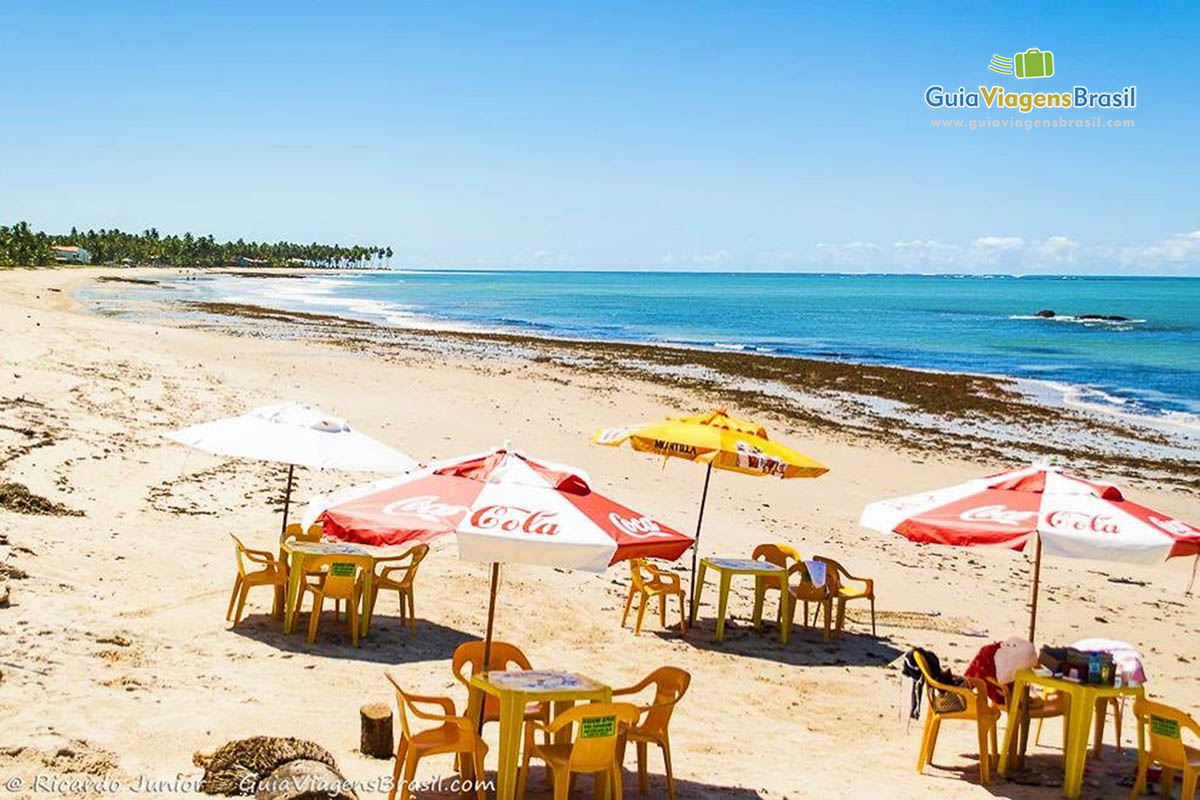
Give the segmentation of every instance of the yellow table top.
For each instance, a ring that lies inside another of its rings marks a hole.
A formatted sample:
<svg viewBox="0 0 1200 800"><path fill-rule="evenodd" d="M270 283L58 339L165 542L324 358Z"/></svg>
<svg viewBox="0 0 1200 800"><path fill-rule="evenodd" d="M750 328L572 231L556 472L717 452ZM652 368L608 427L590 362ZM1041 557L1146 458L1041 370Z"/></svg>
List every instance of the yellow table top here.
<svg viewBox="0 0 1200 800"><path fill-rule="evenodd" d="M784 572L787 568L762 560L731 557L710 557L700 559L703 563L712 568L721 571L734 572L752 574L756 573L769 574Z"/></svg>
<svg viewBox="0 0 1200 800"><path fill-rule="evenodd" d="M537 696L551 701L561 696L567 700L571 697L605 692L609 689L606 685L582 675L567 671L545 670L509 670L483 672L473 675L471 679L472 684L483 691L497 696L506 692L520 693L526 695Z"/></svg>
<svg viewBox="0 0 1200 800"><path fill-rule="evenodd" d="M374 546L355 543L335 541L304 541L290 538L280 544L281 549L290 554L315 555L339 555L362 556L373 558L377 558L393 554L400 554L409 548L404 546Z"/></svg>
<svg viewBox="0 0 1200 800"><path fill-rule="evenodd" d="M1015 677L1017 681L1038 685L1047 689L1075 694L1090 693L1097 697L1139 696L1145 691L1141 685L1123 685L1119 687L1102 684L1086 684L1076 681L1041 674L1030 669L1023 669L1018 671Z"/></svg>

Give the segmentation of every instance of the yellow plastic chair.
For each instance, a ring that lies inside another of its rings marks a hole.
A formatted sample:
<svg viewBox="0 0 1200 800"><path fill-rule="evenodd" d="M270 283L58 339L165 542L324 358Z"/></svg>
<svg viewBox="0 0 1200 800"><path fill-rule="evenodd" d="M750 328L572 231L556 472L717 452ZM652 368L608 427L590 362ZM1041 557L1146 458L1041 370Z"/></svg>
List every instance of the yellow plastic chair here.
<svg viewBox="0 0 1200 800"><path fill-rule="evenodd" d="M780 543L768 543L757 545L752 554L753 560L763 560L787 569L789 562L795 563L802 560L799 552L789 545ZM784 578L765 575L755 576L755 599L753 621L755 629L761 628L762 614L767 591L783 592ZM782 602L776 614L776 621L781 623Z"/></svg>
<svg viewBox="0 0 1200 800"><path fill-rule="evenodd" d="M238 571L233 588L227 613L227 620L232 619L233 627L240 621L248 591L253 586L265 585L274 587L277 606L282 607L283 597L287 583L287 569L268 551L247 548L236 535L230 534L234 542ZM256 570L247 567L247 562L263 565L261 569Z"/></svg>
<svg viewBox="0 0 1200 800"><path fill-rule="evenodd" d="M819 613L824 610L824 621L823 640L829 641L832 615L833 594L829 585L831 577L827 574L825 583L819 586L815 585L804 562L799 560L789 568L783 579L788 585L792 600L789 606L786 623L789 631L794 623L794 617L797 605L803 603L804 627L808 628L808 608L810 603L814 603L818 606L813 615L814 624ZM793 584L790 579L794 575L800 575L799 583Z"/></svg>
<svg viewBox="0 0 1200 800"><path fill-rule="evenodd" d="M306 529L299 523L289 523L285 528L280 538L281 542L285 541L290 538L294 538L300 541L307 541L311 542L320 541L323 536L323 525L320 523L315 523Z"/></svg>
<svg viewBox="0 0 1200 800"><path fill-rule="evenodd" d="M1200 748L1184 744L1183 731L1188 730L1195 737L1200 738L1200 724L1181 710L1139 697L1134 703L1133 712L1143 733L1139 737L1138 764L1135 783L1130 798L1134 800L1146 792L1147 773L1151 764L1157 763L1162 768L1161 793L1166 799L1171 796L1175 773L1182 773L1182 789L1179 800L1192 800L1196 795L1197 783L1200 776Z"/></svg>
<svg viewBox="0 0 1200 800"><path fill-rule="evenodd" d="M945 720L962 720L974 722L977 729L980 763L980 783L987 784L990 780L993 754L998 756L996 726L1001 711L989 704L984 683L967 677L967 686L954 686L940 682L933 677L922 655L914 651L914 658L924 678L926 695L926 716L922 740L918 757L917 770L920 774L926 765L931 764L941 723ZM959 710L939 710L939 692L947 696L954 696L960 698L964 707Z"/></svg>
<svg viewBox="0 0 1200 800"><path fill-rule="evenodd" d="M380 590L393 590L398 593L401 625L408 618L411 638L416 634L416 621L414 603L414 583L419 565L429 552L428 544L420 543L398 556L375 560L376 565L387 564L375 578L373 582L371 604L373 610ZM391 562L406 561L410 562L405 564L395 564Z"/></svg>
<svg viewBox="0 0 1200 800"><path fill-rule="evenodd" d="M855 600L868 600L870 604L871 632L873 638L876 634L874 580L851 575L839 562L827 557L815 556L814 560L824 563L827 568L827 575L834 575L836 579L836 589L837 613L835 626L838 636L843 632L846 603Z"/></svg>
<svg viewBox="0 0 1200 800"><path fill-rule="evenodd" d="M653 743L660 747L663 755L669 800L676 799L668 731L669 722L675 706L685 693L690 683L691 675L682 669L667 666L655 670L638 683L626 688L612 690L613 697L636 694L654 685L654 697L652 703L639 709L643 717L629 727L625 740L635 742L638 762L639 789L643 794L648 790L647 757L648 744ZM623 761L624 740L621 744L621 761Z"/></svg>
<svg viewBox="0 0 1200 800"><path fill-rule="evenodd" d="M551 777L554 800L566 800L569 796L572 774L595 774L597 781L597 797L602 797L603 782L610 784L612 800L622 800L621 770L617 755L619 736L635 724L640 714L638 707L627 703L593 703L573 707L560 714L547 724L534 719L526 723L522 763L518 777L517 798L524 798L527 783L530 760L537 757L545 762ZM547 740L564 728L578 723L573 742L537 745L534 740L535 731L542 730Z"/></svg>
<svg viewBox="0 0 1200 800"><path fill-rule="evenodd" d="M505 642L492 640L486 669L483 664L485 643L481 641L465 642L457 647L452 656L452 670L456 679L471 691L470 677L484 671L501 671L515 667L524 670L531 670L532 666L525 654L516 646ZM550 705L541 703L529 703L524 712L524 720L539 720L547 724L550 719ZM484 694L483 722L498 722L500 715L500 700L493 695ZM469 672L464 671L469 666Z"/></svg>
<svg viewBox="0 0 1200 800"><path fill-rule="evenodd" d="M686 594L681 585L679 575L658 569L643 559L633 559L629 561L632 581L620 626L625 626L635 596L639 597L639 602L635 627L635 635L640 635L644 613L649 600L657 596L660 621L661 627L666 628L666 601L668 597L677 597L680 606L681 635L686 637L687 629L685 609Z"/></svg>
<svg viewBox="0 0 1200 800"><path fill-rule="evenodd" d="M486 744L475 731L474 723L464 716L456 716L452 699L447 697L420 696L405 692L391 672L385 674L396 690L398 714L401 726L401 738L396 751L392 785L387 800L395 800L398 787L402 787L400 800L408 800L412 797L411 788L419 761L426 756L453 753L463 781L477 780L477 800L487 800L484 779L484 758L488 748ZM410 726L408 716L410 712L419 719L442 723L438 726L414 733ZM441 709L441 715L421 710L418 706L435 706Z"/></svg>
<svg viewBox="0 0 1200 800"><path fill-rule="evenodd" d="M311 644L315 641L324 600L346 601L352 643L356 648L359 644L359 626L358 613L363 591L362 571L370 568L369 561L345 555L330 555L305 558L305 574L301 586L302 595L298 607L303 602L303 593L313 594L313 602L308 631L307 641Z"/></svg>

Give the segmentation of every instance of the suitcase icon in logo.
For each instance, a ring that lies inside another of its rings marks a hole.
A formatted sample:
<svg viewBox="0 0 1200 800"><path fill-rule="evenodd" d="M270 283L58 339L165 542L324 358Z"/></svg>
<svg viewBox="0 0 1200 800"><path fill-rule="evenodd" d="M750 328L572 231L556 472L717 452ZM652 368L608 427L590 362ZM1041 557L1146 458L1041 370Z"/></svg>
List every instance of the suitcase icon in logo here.
<svg viewBox="0 0 1200 800"><path fill-rule="evenodd" d="M1015 76L1020 79L1052 77L1054 73L1054 64L1052 51L1041 51L1036 48L1031 48L1023 53L1018 53L1014 55Z"/></svg>

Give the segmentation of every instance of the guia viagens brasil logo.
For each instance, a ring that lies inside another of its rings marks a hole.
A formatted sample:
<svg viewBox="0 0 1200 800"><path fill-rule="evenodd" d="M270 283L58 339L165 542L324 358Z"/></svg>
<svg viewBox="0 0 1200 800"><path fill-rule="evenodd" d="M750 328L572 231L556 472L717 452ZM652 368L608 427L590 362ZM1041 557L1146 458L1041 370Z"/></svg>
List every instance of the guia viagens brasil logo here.
<svg viewBox="0 0 1200 800"><path fill-rule="evenodd" d="M942 84L933 84L925 90L924 99L927 106L940 109L972 109L1013 110L1024 114L1047 109L1136 109L1137 85L1130 85L1115 91L1094 91L1085 85L1074 84L1069 90L1049 91L1011 91L1000 85L979 85L974 91L962 86L948 90ZM987 66L990 71L1022 80L1053 78L1056 74L1056 61L1052 52L1032 47L1009 56L993 54Z"/></svg>

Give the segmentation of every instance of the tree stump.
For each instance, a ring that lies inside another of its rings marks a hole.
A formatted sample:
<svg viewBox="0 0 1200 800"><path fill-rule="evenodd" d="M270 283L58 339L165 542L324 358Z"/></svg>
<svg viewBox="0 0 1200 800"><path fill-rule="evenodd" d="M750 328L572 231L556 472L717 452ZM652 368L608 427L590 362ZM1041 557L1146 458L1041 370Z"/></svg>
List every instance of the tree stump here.
<svg viewBox="0 0 1200 800"><path fill-rule="evenodd" d="M392 712L387 704L375 703L362 706L360 710L361 726L360 751L363 755L375 758L385 759L394 757Z"/></svg>

